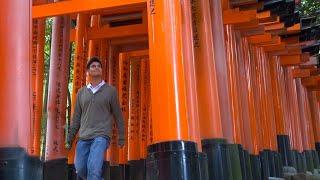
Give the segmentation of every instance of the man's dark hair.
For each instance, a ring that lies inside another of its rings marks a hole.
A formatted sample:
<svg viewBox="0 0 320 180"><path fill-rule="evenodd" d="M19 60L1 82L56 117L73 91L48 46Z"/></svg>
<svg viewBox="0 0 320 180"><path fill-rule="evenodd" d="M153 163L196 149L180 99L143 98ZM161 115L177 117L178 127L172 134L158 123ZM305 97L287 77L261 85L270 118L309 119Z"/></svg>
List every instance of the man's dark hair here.
<svg viewBox="0 0 320 180"><path fill-rule="evenodd" d="M91 64L94 62L98 62L102 67L102 64L99 58L95 56L93 57L91 57L87 63L87 64L86 68L89 69Z"/></svg>

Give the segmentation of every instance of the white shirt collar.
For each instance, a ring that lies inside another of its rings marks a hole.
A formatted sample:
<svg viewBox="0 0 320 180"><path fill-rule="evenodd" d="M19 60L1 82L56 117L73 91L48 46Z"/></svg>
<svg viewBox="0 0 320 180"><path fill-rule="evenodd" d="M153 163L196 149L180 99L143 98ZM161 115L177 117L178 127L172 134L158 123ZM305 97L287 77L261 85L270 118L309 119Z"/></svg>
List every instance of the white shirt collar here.
<svg viewBox="0 0 320 180"><path fill-rule="evenodd" d="M93 93L94 95L105 83L105 81L103 80L96 86L94 88L90 82L87 86L88 90L89 88Z"/></svg>

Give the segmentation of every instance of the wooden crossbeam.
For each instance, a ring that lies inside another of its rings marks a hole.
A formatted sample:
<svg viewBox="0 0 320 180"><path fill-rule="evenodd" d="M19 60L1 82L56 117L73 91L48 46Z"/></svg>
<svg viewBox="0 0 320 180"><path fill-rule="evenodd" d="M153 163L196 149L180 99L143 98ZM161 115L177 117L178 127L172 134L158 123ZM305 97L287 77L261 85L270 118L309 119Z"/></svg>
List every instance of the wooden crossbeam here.
<svg viewBox="0 0 320 180"><path fill-rule="evenodd" d="M109 27L107 26L99 28L101 29L93 28L88 28L87 30L86 39L90 40L99 39L108 39L117 38L128 37L139 36L143 36L148 34L148 30L146 25L142 24L135 24L137 25L133 25L114 27ZM70 33L70 42L75 41L75 29L72 29Z"/></svg>
<svg viewBox="0 0 320 180"><path fill-rule="evenodd" d="M285 25L284 27L284 23L273 23L275 24L265 25L265 29L266 31L270 31L275 30L284 29Z"/></svg>
<svg viewBox="0 0 320 180"><path fill-rule="evenodd" d="M88 29L88 36L87 36L89 40L94 39L102 39L106 38L106 39L123 37L136 36L143 35L147 35L148 31L147 26L140 24L136 25L132 25L115 27L103 27L99 29L91 29L93 28Z"/></svg>
<svg viewBox="0 0 320 180"><path fill-rule="evenodd" d="M287 28L286 32L287 30L287 34L291 34L300 32L301 28L301 27L300 23L298 23L294 25L288 28Z"/></svg>
<svg viewBox="0 0 320 180"><path fill-rule="evenodd" d="M123 7L135 5L141 5L146 4L146 0L70 0L68 1L64 1L33 6L32 9L32 18L39 18L57 16L66 14L70 14L84 12L99 10L106 9Z"/></svg>
<svg viewBox="0 0 320 180"><path fill-rule="evenodd" d="M308 88L308 89L312 89L315 90L320 88L320 76L309 76L311 77L303 78L301 80L302 85Z"/></svg>
<svg viewBox="0 0 320 180"><path fill-rule="evenodd" d="M310 57L309 53L301 53L303 54L289 55L281 55L280 57L280 61L281 65L285 66L298 65L300 64L308 61Z"/></svg>
<svg viewBox="0 0 320 180"><path fill-rule="evenodd" d="M311 69L304 69L296 68L298 69L293 69L292 74L293 74L293 78L302 78L309 77L311 75L310 70Z"/></svg>
<svg viewBox="0 0 320 180"><path fill-rule="evenodd" d="M299 47L293 47L291 48L290 46L290 48L286 46L286 48L282 50L274 51L269 53L269 55L273 56L288 55L293 55L302 54L301 48Z"/></svg>
<svg viewBox="0 0 320 180"><path fill-rule="evenodd" d="M262 11L264 12L257 13L256 17L259 19L263 19L271 17L271 12L269 11Z"/></svg>
<svg viewBox="0 0 320 180"><path fill-rule="evenodd" d="M248 42L252 44L256 44L266 42L270 42L272 41L272 37L271 34L267 33L266 33L262 35L258 35L250 36L248 38Z"/></svg>
<svg viewBox="0 0 320 180"><path fill-rule="evenodd" d="M280 56L280 63L282 66L286 66L297 65L301 63L301 55L284 55Z"/></svg>
<svg viewBox="0 0 320 180"><path fill-rule="evenodd" d="M223 10L223 23L226 24L235 24L249 22L252 20L256 19L257 15L257 11L256 10L238 11L237 11L233 9Z"/></svg>
<svg viewBox="0 0 320 180"><path fill-rule="evenodd" d="M286 46L285 43L282 42L281 44L275 44L271 45L263 46L265 52L279 51L284 50L285 50Z"/></svg>
<svg viewBox="0 0 320 180"><path fill-rule="evenodd" d="M126 53L128 57L137 57L148 56L149 54L149 50L147 49L144 50L130 51Z"/></svg>

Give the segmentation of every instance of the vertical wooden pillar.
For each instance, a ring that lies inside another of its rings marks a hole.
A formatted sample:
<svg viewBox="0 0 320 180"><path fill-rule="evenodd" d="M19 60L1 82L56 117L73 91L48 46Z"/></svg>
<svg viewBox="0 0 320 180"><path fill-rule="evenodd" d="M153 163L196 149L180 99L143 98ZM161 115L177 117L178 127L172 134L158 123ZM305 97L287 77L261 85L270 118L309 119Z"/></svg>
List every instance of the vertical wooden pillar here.
<svg viewBox="0 0 320 180"><path fill-rule="evenodd" d="M128 130L128 159L129 161L134 160L139 160L140 158L140 151L139 140L140 134L139 130L140 124L139 118L140 120L140 96L141 96L139 87L140 81L140 60L138 59L127 59L127 61L130 61L130 65L129 72L130 70L129 87L129 109Z"/></svg>
<svg viewBox="0 0 320 180"><path fill-rule="evenodd" d="M128 57L130 61L130 68L129 102L129 108L128 131L128 163L130 167L130 178L135 179L144 179L144 161L140 161L140 140L141 136L140 131L140 124L143 123L139 120L141 119L140 114L141 100L140 102L141 97L140 82L141 82L140 65L141 63L139 58L132 58Z"/></svg>
<svg viewBox="0 0 320 180"><path fill-rule="evenodd" d="M53 21L52 32L52 40L51 47L49 79L48 98L48 107L47 105L48 113L47 125L46 142L45 167L44 172L44 176L48 178L57 177L67 177L66 170L66 158L64 128L66 121L66 111L67 93L68 83L69 61L70 53L69 51L70 43L69 39L70 35L70 18L67 16L62 16L58 17L55 17Z"/></svg>
<svg viewBox="0 0 320 180"><path fill-rule="evenodd" d="M317 100L317 92L313 91L314 92L309 92L309 100L311 108L312 121L314 132L315 146L315 150L313 156L315 164L315 168L319 168L320 164L320 126L320 115L319 104ZM317 159L317 155L318 157L318 162Z"/></svg>
<svg viewBox="0 0 320 180"><path fill-rule="evenodd" d="M103 78L107 83L108 79L108 67L109 69L108 62L108 58L107 58L109 54L109 41L105 39L103 39L102 41L101 39L100 46L100 51L99 53L100 59L102 63L102 70Z"/></svg>
<svg viewBox="0 0 320 180"><path fill-rule="evenodd" d="M0 79L0 83L6 88L0 88L0 93L1 99L0 104L1 108L0 113L0 119L1 123L0 128L0 149L1 173L1 179L7 180L14 179L24 179L28 173L31 179L40 179L37 174L32 174L41 169L31 165L29 160L31 152L33 131L31 131L32 123L32 102L31 51L31 21L31 12L32 0L21 1L14 0L12 1L1 1L0 22L0 55L2 59L1 64L2 75Z"/></svg>
<svg viewBox="0 0 320 180"><path fill-rule="evenodd" d="M301 132L300 121L300 114L298 105L296 81L293 77L292 71L294 67L286 67L284 73L285 81L286 83L286 87L287 91L286 96L288 104L288 108L290 113L289 116L292 122L292 128L293 140L292 145L293 151L292 155L294 156L293 159L294 163L296 163L296 167L299 172L302 172L304 168L303 167L302 158L301 153L303 152L303 148Z"/></svg>
<svg viewBox="0 0 320 180"><path fill-rule="evenodd" d="M223 138L222 125L221 127L220 107L219 102L217 82L217 78L215 66L213 59L214 58L212 33L211 25L209 3L210 2L202 0L200 1L194 1L192 5L193 18L194 50L196 64L195 65L196 69L197 87L197 95L199 102L199 118L201 135L201 139Z"/></svg>
<svg viewBox="0 0 320 180"><path fill-rule="evenodd" d="M128 129L129 109L129 93L130 73L130 63L125 53L120 53L119 56L119 66L118 64L119 70L119 95L120 103L125 123L125 137L127 137L127 139L123 148L119 149L119 165L120 163L124 167L123 171L124 173L128 172L126 168L127 168L128 158Z"/></svg>
<svg viewBox="0 0 320 180"><path fill-rule="evenodd" d="M148 132L149 128L148 129L149 119L149 106L151 105L150 100L150 95L149 91L150 86L149 65L149 59L147 58L142 58L141 60L140 73L140 94L141 92L140 101L140 158L142 159L146 159L147 155L148 136Z"/></svg>
<svg viewBox="0 0 320 180"><path fill-rule="evenodd" d="M75 108L76 95L78 91L83 85L83 80L85 76L83 69L85 69L86 63L86 58L84 58L84 50L85 30L87 25L88 19L87 15L82 14L78 14L77 17L76 37L75 40L75 49L74 70L73 77L74 77L73 81L73 85L71 97L72 103L71 102L72 109L72 113L70 114L73 114L74 106ZM76 142L75 140L73 146L72 144L72 148L68 153L68 164L72 164L74 163L74 159Z"/></svg>
<svg viewBox="0 0 320 180"><path fill-rule="evenodd" d="M100 52L100 43L104 40L89 40L88 51L88 58L89 58L93 56L99 56ZM95 29L99 29L100 27L100 15L92 15L91 18L91 22L90 24L91 28Z"/></svg>
<svg viewBox="0 0 320 180"><path fill-rule="evenodd" d="M285 90L285 83L283 75L283 70L280 64L279 57L275 56L269 60L270 68L270 72L272 87L273 98L274 108L276 127L277 138L278 150L282 158L282 162L284 166L293 166L292 152L290 145L290 139L292 139L291 128L291 124L289 119L287 116L287 110L286 106L287 106Z"/></svg>
<svg viewBox="0 0 320 180"><path fill-rule="evenodd" d="M149 157L147 161L147 179L150 179L156 175L159 179L176 179L178 176L183 178L199 179L199 171L196 156L185 159L185 155L187 148L189 153L197 154L195 142L190 141L189 124L187 116L185 72L184 65L186 58L183 54L183 43L182 6L180 1L173 0L154 1L152 0L147 3L148 12L149 42L150 70L151 82L152 110L153 144L148 147L148 151ZM167 161L168 158L163 159L161 154L166 154L170 157L178 157L173 161ZM175 150L175 156L173 153Z"/></svg>
<svg viewBox="0 0 320 180"><path fill-rule="evenodd" d="M40 157L40 145L41 127L42 111L43 91L44 57L44 44L45 38L44 40L45 26L45 19L43 18L41 19L36 19L32 21L32 75L33 91L32 95L33 101L33 112L32 116L33 126L33 142L31 152L32 155Z"/></svg>
<svg viewBox="0 0 320 180"><path fill-rule="evenodd" d="M311 117L310 106L308 97L307 90L301 83L301 79L297 79L297 83L296 84L297 88L298 102L300 113L300 123L302 139L304 151L303 152L303 157L305 158L306 164L306 169L304 170L307 170L311 172L314 170L313 153L312 151L315 150L315 145L313 129Z"/></svg>
<svg viewBox="0 0 320 180"><path fill-rule="evenodd" d="M320 143L320 119L319 102L318 104L317 99L316 92L314 91L308 93L310 105L312 118L313 129L316 146Z"/></svg>
<svg viewBox="0 0 320 180"><path fill-rule="evenodd" d="M240 94L238 84L237 86L238 81L237 79L239 76L238 71L237 73L239 63L238 61L238 57L236 43L235 34L232 27L229 24L226 28L227 35L226 38L227 39L226 44L227 61L228 71L228 78L229 82L228 85L230 88L230 103L232 108L231 109L231 118L233 122L234 127L233 130L234 138L234 142L238 144L242 144L244 138L242 132L243 127L242 127L240 110L241 111L243 110L239 108L240 98Z"/></svg>
<svg viewBox="0 0 320 180"><path fill-rule="evenodd" d="M109 45L108 50L109 48L108 63L108 83L118 89L119 97L120 99L120 95L119 70L119 53L117 49L117 47ZM109 148L107 152L107 160L109 160L111 166L118 165L119 163L119 157L118 138L118 132L115 121L113 124L112 135L110 144Z"/></svg>
<svg viewBox="0 0 320 180"><path fill-rule="evenodd" d="M226 138L230 143L234 143L234 135L233 131L234 125L232 120L230 92L230 88L228 85L228 73L227 64L226 51L225 40L223 20L222 6L222 2L214 0L209 0L210 4L211 18L213 39L214 47L214 60L216 68L218 83L219 101L221 109L221 119L224 138Z"/></svg>
<svg viewBox="0 0 320 180"><path fill-rule="evenodd" d="M254 97L255 99L254 90L255 86L253 66L253 62L250 49L250 46L247 40L248 39L243 39L243 50L244 56L243 61L245 72L246 87L247 93L247 97L249 116L249 126L246 126L246 128L250 127L250 133L252 141L252 148L251 153L256 156L259 154L260 148L260 147L259 124L257 123L256 116L255 106L255 102Z"/></svg>
<svg viewBox="0 0 320 180"><path fill-rule="evenodd" d="M183 20L182 29L182 35L184 40L183 47L183 55L185 58L184 64L185 72L186 91L187 101L187 113L190 118L189 123L189 130L191 141L197 142L197 147L201 152L201 147L199 127L199 114L198 107L197 88L197 84L195 68L194 44L193 37L192 10L192 6L191 1L185 0L182 3L182 22Z"/></svg>

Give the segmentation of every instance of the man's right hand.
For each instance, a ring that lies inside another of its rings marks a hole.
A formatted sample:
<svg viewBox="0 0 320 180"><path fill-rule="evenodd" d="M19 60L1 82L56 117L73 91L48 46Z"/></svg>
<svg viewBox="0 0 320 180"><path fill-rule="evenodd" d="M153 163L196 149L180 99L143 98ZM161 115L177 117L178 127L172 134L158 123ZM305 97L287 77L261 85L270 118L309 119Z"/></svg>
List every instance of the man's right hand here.
<svg viewBox="0 0 320 180"><path fill-rule="evenodd" d="M66 150L70 151L68 150L70 150L72 146L68 143L65 143L65 146Z"/></svg>

